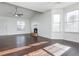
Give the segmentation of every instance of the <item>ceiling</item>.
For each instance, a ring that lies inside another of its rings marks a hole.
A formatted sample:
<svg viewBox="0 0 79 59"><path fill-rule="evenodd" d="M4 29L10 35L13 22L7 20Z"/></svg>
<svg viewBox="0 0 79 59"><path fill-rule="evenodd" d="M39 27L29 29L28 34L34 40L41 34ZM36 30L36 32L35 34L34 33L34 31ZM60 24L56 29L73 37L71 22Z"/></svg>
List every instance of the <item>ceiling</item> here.
<svg viewBox="0 0 79 59"><path fill-rule="evenodd" d="M18 6L19 6L30 9L36 11L40 12L44 12L50 9L57 8L63 8L76 3L77 2L9 2L7 3L12 4Z"/></svg>

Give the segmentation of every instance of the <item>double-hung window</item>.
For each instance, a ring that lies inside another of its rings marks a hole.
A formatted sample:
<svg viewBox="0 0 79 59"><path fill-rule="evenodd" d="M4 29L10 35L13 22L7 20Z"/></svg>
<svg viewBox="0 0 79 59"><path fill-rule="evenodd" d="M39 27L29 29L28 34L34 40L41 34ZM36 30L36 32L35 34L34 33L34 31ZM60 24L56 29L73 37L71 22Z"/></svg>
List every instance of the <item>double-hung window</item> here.
<svg viewBox="0 0 79 59"><path fill-rule="evenodd" d="M60 32L60 14L53 14L52 25L52 32Z"/></svg>
<svg viewBox="0 0 79 59"><path fill-rule="evenodd" d="M66 14L65 27L65 32L79 32L79 21L78 17L79 11L77 10L69 12Z"/></svg>
<svg viewBox="0 0 79 59"><path fill-rule="evenodd" d="M23 30L25 26L25 22L23 21L17 21L17 30Z"/></svg>

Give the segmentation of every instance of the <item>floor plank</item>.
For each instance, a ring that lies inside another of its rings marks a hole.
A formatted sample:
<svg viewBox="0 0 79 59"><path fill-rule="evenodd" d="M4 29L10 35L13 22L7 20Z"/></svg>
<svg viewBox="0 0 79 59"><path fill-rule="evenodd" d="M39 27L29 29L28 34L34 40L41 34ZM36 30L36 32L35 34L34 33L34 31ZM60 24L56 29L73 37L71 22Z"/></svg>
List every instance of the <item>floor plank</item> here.
<svg viewBox="0 0 79 59"><path fill-rule="evenodd" d="M70 46L71 48L71 49L64 53L62 56L79 56L79 43L68 41L60 39L58 40L45 38L43 37L38 37L38 39L36 42L35 40L30 37L32 36L25 34L21 34L23 35L16 35L4 36L0 36L0 55L7 56L20 56L27 55L32 52L37 50L42 49L45 47L49 46L56 43L60 43L64 45ZM54 56L52 55L49 53L45 55L49 55ZM47 53L46 51L45 53Z"/></svg>

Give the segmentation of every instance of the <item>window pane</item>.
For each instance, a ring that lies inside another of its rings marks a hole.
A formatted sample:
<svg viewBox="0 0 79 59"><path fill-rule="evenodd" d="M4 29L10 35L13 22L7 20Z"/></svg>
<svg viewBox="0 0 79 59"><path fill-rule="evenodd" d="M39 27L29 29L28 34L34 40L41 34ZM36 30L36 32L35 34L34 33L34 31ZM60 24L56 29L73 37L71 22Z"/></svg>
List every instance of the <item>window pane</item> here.
<svg viewBox="0 0 79 59"><path fill-rule="evenodd" d="M74 21L79 21L78 16L79 11L77 10L75 11L74 12Z"/></svg>
<svg viewBox="0 0 79 59"><path fill-rule="evenodd" d="M71 22L78 21L78 10L70 12L68 12L66 16L67 16L67 22Z"/></svg>
<svg viewBox="0 0 79 59"><path fill-rule="evenodd" d="M65 27L65 31L68 32L78 32L79 31L78 28L79 19L78 18L78 10L76 10L74 11L69 12L65 15L67 16Z"/></svg>
<svg viewBox="0 0 79 59"><path fill-rule="evenodd" d="M65 31L68 32L73 32L74 30L74 23L66 23L65 26Z"/></svg>
<svg viewBox="0 0 79 59"><path fill-rule="evenodd" d="M54 16L53 14L53 23L59 23L60 21L60 15L59 14L55 14Z"/></svg>
<svg viewBox="0 0 79 59"><path fill-rule="evenodd" d="M25 22L23 21L17 21L17 25L25 25Z"/></svg>
<svg viewBox="0 0 79 59"><path fill-rule="evenodd" d="M59 32L60 31L59 24L53 24L52 29L53 32Z"/></svg>
<svg viewBox="0 0 79 59"><path fill-rule="evenodd" d="M73 22L73 12L69 12L68 14L67 12L67 22Z"/></svg>
<svg viewBox="0 0 79 59"><path fill-rule="evenodd" d="M19 30L23 30L25 26L25 22L23 21L17 21L17 29Z"/></svg>
<svg viewBox="0 0 79 59"><path fill-rule="evenodd" d="M74 32L78 32L78 24L79 22L74 22Z"/></svg>

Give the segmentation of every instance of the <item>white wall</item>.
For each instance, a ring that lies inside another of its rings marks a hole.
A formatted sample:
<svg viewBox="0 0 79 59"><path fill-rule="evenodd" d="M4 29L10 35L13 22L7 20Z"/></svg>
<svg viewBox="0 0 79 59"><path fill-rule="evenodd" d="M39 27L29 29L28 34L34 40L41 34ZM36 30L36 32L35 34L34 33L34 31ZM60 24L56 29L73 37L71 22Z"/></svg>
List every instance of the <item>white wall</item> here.
<svg viewBox="0 0 79 59"><path fill-rule="evenodd" d="M36 12L37 14L37 12L27 9L26 9L19 7L19 10L17 10L21 12L22 11L24 15L21 17L15 17L14 15L15 11L15 7L16 6L5 3L0 3L0 35L10 35L19 34L23 34L27 33L25 34L30 33L30 19ZM25 22L26 23L25 27L23 31L18 31L17 28L17 23L18 19L20 21L21 20Z"/></svg>
<svg viewBox="0 0 79 59"><path fill-rule="evenodd" d="M16 18L4 17L0 17L0 35L10 35L19 34L23 34L30 33L30 27L28 19L21 19L17 18L16 20ZM26 23L25 26L24 30L22 31L18 31L17 28L17 21L21 21L20 20L24 21Z"/></svg>
<svg viewBox="0 0 79 59"><path fill-rule="evenodd" d="M74 42L79 42L79 32L78 33L75 33L74 32L72 33L70 32L68 33L68 32L66 32L64 33L64 38L65 40L74 41ZM66 14L67 12L69 12L69 11L73 11L73 10L79 10L79 3L78 4L72 5L65 8L64 8L64 14ZM63 19L66 20L66 18ZM64 15L65 16L65 15Z"/></svg>
<svg viewBox="0 0 79 59"><path fill-rule="evenodd" d="M51 26L50 28L51 24L51 11L47 11L43 13L38 13L33 17L31 19L31 25L32 31L33 33L33 28L32 24L34 23L38 23L38 27L39 33L38 31L39 35L40 36L41 36L45 37L50 38L51 34Z"/></svg>
<svg viewBox="0 0 79 59"><path fill-rule="evenodd" d="M52 26L52 22L51 22L53 18L52 19L52 15L56 13L60 13L60 15L62 15L63 10L59 9L59 12L58 9L54 9L56 10L50 10L43 13L38 13L33 17L31 19L31 28L33 33L33 28L32 24L34 23L38 23L39 36L50 38L55 39L63 39L63 31L61 26L61 28L61 32L58 33L52 32L51 28ZM64 18L61 17L61 20ZM61 23L62 26L62 20ZM61 13L61 11L62 11L62 12Z"/></svg>

